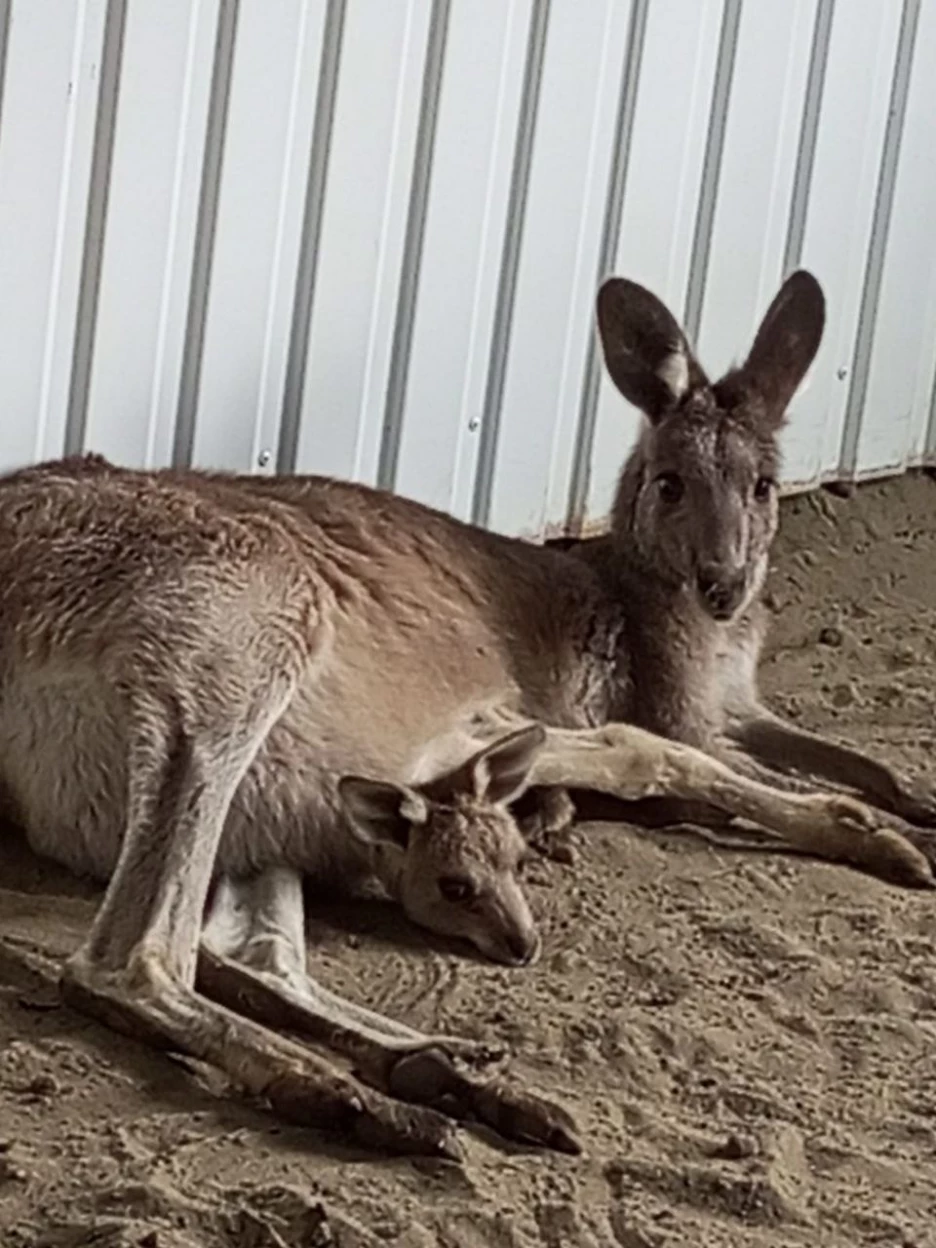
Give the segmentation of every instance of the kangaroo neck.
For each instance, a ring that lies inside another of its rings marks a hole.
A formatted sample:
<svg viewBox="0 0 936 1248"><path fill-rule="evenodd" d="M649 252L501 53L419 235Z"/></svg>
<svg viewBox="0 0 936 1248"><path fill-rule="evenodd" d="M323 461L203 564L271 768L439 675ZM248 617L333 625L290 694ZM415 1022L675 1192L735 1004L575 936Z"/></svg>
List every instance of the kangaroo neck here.
<svg viewBox="0 0 936 1248"><path fill-rule="evenodd" d="M715 621L704 611L692 587L661 575L625 533L610 538L608 556L599 575L605 595L612 600L622 623L615 673L611 716L690 744L703 745L720 729L722 717L718 658L731 646L732 625Z"/></svg>

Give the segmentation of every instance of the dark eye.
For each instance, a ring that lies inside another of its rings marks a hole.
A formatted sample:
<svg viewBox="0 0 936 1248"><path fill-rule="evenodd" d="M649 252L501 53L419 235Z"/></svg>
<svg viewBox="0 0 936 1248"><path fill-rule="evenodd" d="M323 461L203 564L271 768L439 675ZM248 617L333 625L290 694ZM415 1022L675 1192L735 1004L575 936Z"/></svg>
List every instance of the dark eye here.
<svg viewBox="0 0 936 1248"><path fill-rule="evenodd" d="M466 877L453 877L441 877L438 881L438 888L441 895L446 901L455 904L468 902L476 896L477 891L473 881Z"/></svg>
<svg viewBox="0 0 936 1248"><path fill-rule="evenodd" d="M773 478L766 476L759 476L754 487L754 496L757 501L762 502L767 501L770 497L775 485Z"/></svg>
<svg viewBox="0 0 936 1248"><path fill-rule="evenodd" d="M664 473L657 477L656 482L659 493L664 502L671 504L676 504L681 500L684 494L684 483L681 477L674 473Z"/></svg>

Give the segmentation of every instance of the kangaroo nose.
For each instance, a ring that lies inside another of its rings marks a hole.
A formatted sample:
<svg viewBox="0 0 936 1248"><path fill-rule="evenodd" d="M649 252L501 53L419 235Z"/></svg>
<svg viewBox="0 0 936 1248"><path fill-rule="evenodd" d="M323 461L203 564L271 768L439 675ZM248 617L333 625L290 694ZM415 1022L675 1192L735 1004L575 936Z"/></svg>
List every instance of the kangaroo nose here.
<svg viewBox="0 0 936 1248"><path fill-rule="evenodd" d="M518 965L530 965L539 955L541 943L539 935L534 929L526 933L515 932L508 935L506 939L506 945L513 961Z"/></svg>
<svg viewBox="0 0 936 1248"><path fill-rule="evenodd" d="M746 576L743 569L739 571L716 566L707 566L700 569L697 576L697 583L699 592L706 605L715 618L726 618L731 616L737 608L743 598L746 582Z"/></svg>

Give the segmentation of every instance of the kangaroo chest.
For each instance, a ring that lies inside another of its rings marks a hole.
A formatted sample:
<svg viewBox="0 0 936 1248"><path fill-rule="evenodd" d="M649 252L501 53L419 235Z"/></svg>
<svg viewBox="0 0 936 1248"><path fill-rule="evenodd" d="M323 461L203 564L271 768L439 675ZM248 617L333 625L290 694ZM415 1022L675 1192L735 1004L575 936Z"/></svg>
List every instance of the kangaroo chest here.
<svg viewBox="0 0 936 1248"><path fill-rule="evenodd" d="M656 615L651 628L642 620L631 623L622 635L617 657L611 718L635 724L669 738L704 748L724 732L737 702L752 695L759 643L746 625L720 625L689 609L685 611L673 610Z"/></svg>

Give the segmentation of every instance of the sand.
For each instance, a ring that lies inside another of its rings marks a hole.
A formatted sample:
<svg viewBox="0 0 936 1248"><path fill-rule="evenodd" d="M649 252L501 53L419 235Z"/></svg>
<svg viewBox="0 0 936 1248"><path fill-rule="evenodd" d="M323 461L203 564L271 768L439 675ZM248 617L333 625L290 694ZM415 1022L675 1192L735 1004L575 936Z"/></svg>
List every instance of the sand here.
<svg viewBox="0 0 936 1248"><path fill-rule="evenodd" d="M533 970L504 970L431 947L391 911L362 905L345 914L322 910L310 920L311 960L325 982L419 1025L499 1038L513 1046L515 1075L567 1104L580 1123L588 1151L579 1159L501 1148L467 1133L464 1166L368 1157L277 1121L215 1078L115 1035L57 1004L53 963L77 946L93 914L96 894L7 842L0 854L0 1243L3 1248L130 1248L615 1248L891 1245L936 1245L936 900L892 888L841 867L719 850L692 840L607 824L578 828L576 864L537 863L529 886L545 934L545 956ZM863 487L848 501L823 493L787 501L769 594L777 616L762 679L771 702L802 723L865 744L909 770L936 770L936 483L913 476Z"/></svg>

